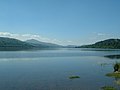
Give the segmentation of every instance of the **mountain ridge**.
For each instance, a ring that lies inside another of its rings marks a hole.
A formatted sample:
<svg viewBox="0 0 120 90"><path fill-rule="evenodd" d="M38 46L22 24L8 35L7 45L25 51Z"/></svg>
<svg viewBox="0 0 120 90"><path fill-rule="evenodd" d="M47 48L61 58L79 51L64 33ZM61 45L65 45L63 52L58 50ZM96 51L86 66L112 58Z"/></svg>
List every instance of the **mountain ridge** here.
<svg viewBox="0 0 120 90"><path fill-rule="evenodd" d="M88 45L84 45L76 47L77 48L97 48L110 49L120 49L120 39L105 39L107 40L100 41L93 44Z"/></svg>
<svg viewBox="0 0 120 90"><path fill-rule="evenodd" d="M13 38L4 37L0 37L0 51L10 51L25 50L30 50L34 49L32 50L36 49L51 48L58 48L62 47L62 46L55 44L43 42L37 41L39 40L32 39L32 42L31 40L23 41Z"/></svg>
<svg viewBox="0 0 120 90"><path fill-rule="evenodd" d="M5 37L0 37L0 50L2 51L6 50L4 51L9 50L20 50L29 49L33 48L33 46L27 43L17 39Z"/></svg>
<svg viewBox="0 0 120 90"><path fill-rule="evenodd" d="M38 49L57 48L94 48L109 49L120 49L120 39L108 39L94 43L94 44L87 45L77 46L74 45L73 47L73 45L63 46L56 44L44 42L39 41L34 39L30 39L25 41L22 41L17 39L5 37L0 37L0 51L5 51L10 50L14 51L15 50L25 50Z"/></svg>
<svg viewBox="0 0 120 90"><path fill-rule="evenodd" d="M34 46L41 47L39 46L43 46L45 48L49 48L62 47L62 46L57 44L45 42L42 42L35 39L31 39L24 41Z"/></svg>

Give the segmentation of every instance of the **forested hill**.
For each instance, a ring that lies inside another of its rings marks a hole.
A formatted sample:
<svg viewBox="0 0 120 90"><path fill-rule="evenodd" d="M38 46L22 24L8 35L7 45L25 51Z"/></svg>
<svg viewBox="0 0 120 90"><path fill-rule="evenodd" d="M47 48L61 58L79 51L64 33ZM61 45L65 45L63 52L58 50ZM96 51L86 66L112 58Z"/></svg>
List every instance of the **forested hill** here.
<svg viewBox="0 0 120 90"><path fill-rule="evenodd" d="M18 50L29 49L33 47L33 46L27 43L16 39L3 37L0 37L0 50L4 50L2 51L9 50Z"/></svg>
<svg viewBox="0 0 120 90"><path fill-rule="evenodd" d="M120 39L109 39L102 41L94 43L96 44L87 45L79 46L75 48L99 48L112 49L120 49Z"/></svg>
<svg viewBox="0 0 120 90"><path fill-rule="evenodd" d="M34 50L38 49L36 50L41 49L56 48L61 48L62 46L56 44L41 42L33 39L25 41L21 41L17 39L12 38L0 37L0 51L10 51L25 50Z"/></svg>

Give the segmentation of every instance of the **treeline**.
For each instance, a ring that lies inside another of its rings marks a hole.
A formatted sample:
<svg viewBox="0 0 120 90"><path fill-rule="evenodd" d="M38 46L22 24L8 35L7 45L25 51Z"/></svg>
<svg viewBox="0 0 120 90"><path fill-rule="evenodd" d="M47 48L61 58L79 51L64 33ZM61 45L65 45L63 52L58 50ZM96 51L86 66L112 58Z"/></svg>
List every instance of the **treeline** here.
<svg viewBox="0 0 120 90"><path fill-rule="evenodd" d="M99 48L112 49L120 49L120 39L106 39L108 40L101 41L94 44L89 45L85 45L76 47L77 48Z"/></svg>

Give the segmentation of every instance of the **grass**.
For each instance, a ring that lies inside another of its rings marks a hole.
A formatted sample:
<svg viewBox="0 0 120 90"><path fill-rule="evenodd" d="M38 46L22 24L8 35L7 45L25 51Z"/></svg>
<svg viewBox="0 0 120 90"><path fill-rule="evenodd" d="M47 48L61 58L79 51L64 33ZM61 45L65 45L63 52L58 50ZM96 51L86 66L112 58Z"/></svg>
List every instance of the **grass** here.
<svg viewBox="0 0 120 90"><path fill-rule="evenodd" d="M120 78L120 72L114 72L106 74L106 76L111 77Z"/></svg>
<svg viewBox="0 0 120 90"><path fill-rule="evenodd" d="M120 85L120 80L115 81L116 84L119 85Z"/></svg>
<svg viewBox="0 0 120 90"><path fill-rule="evenodd" d="M116 88L109 86L105 86L100 89L104 90L118 90Z"/></svg>
<svg viewBox="0 0 120 90"><path fill-rule="evenodd" d="M69 79L74 79L81 78L79 76L70 76Z"/></svg>

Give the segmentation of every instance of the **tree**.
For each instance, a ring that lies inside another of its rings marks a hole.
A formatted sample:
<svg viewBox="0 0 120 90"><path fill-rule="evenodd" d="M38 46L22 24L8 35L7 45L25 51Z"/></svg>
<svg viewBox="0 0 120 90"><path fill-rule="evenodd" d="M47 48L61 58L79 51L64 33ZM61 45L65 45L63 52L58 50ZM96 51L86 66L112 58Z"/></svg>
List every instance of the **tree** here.
<svg viewBox="0 0 120 90"><path fill-rule="evenodd" d="M119 68L119 64L117 62L114 66L114 72L118 72Z"/></svg>

